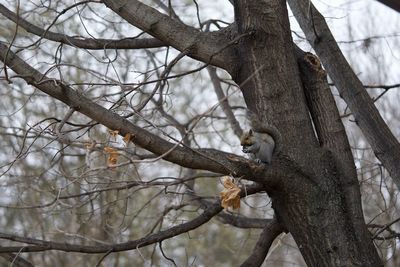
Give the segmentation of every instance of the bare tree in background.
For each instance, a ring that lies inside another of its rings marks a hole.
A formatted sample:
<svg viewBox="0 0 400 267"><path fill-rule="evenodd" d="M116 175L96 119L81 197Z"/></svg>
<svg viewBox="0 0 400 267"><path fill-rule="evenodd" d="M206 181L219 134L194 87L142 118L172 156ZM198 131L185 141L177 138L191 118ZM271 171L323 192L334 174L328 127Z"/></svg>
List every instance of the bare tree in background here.
<svg viewBox="0 0 400 267"><path fill-rule="evenodd" d="M134 0L102 0L71 3L67 1L32 2L18 1L12 5L0 4L2 19L0 50L3 105L0 121L3 150L1 154L2 220L0 256L17 266L68 266L82 264L125 266L134 264L206 266L225 261L218 256L231 257L222 247L207 251L205 258L197 258L196 252L206 248L186 247L176 237L198 231L213 218L225 224L244 229L260 229L257 242L241 246L242 266L261 266L280 233L291 233L307 266L382 266L387 257L379 254L373 240L397 239L400 235L391 227L400 220L389 217L383 224L367 224L364 218L355 162L344 126L328 82L329 76L366 140L381 163L382 171L387 170L393 181L392 195L400 185L400 145L381 116L372 99L344 57L323 17L310 1L300 0L287 1L315 54L303 52L292 40L286 1L233 1L234 22L213 19L201 21L199 4L194 0L196 22L190 25L179 3L156 1L147 4ZM259 164L242 156L238 143L247 108L263 120L277 127L282 135L281 148L269 164ZM222 209L219 197L222 176L234 177L246 205L240 213ZM212 243L216 235L224 235L228 244L233 237L211 227L201 236ZM271 203L274 214L257 210L256 205L267 207ZM211 82L203 80L206 72ZM216 94L210 97L210 86Z"/></svg>

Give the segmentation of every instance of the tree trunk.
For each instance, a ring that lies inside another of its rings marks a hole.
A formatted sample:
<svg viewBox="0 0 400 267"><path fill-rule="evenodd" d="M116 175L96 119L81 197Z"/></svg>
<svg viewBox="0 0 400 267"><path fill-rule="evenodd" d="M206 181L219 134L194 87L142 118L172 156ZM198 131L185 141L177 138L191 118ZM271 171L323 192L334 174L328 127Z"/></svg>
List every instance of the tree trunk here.
<svg viewBox="0 0 400 267"><path fill-rule="evenodd" d="M242 0L235 2L235 17L239 34L250 33L252 34L241 39L238 44L241 61L233 75L234 80L241 88L248 108L258 114L261 119L275 125L281 131L283 143L282 156L289 157L299 165L299 172L290 179L281 181L279 185L272 188L266 184L266 190L272 199L275 212L278 219L293 236L306 262L310 266L383 266L379 258L363 221L358 187L351 155L339 160L337 151L333 151L329 145L323 145L321 132L314 131L310 115L313 111L307 103L292 41L285 1L258 1ZM348 143L346 139L338 146L344 146Z"/></svg>

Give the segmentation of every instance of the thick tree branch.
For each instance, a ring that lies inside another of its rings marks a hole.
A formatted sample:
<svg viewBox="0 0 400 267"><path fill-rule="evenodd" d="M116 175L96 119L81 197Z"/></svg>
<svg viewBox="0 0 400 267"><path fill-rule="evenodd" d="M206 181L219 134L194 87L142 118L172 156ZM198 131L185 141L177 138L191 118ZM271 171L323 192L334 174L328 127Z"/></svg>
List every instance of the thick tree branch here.
<svg viewBox="0 0 400 267"><path fill-rule="evenodd" d="M58 242L48 241L38 239L19 236L12 234L0 233L0 238L23 243L30 244L33 246L4 246L0 247L0 253L4 253L17 252L21 253L26 252L34 252L52 250L58 250L68 252L74 252L94 254L101 253L106 253L124 251L136 249L152 244L154 244L189 231L197 228L208 221L223 210L218 199L217 201L211 203L207 201L203 202L204 206L204 212L196 218L181 224L144 237L139 239L122 243L109 245L78 245ZM240 196L243 197L249 194L253 194L260 191L260 186L250 186L245 190L241 189Z"/></svg>
<svg viewBox="0 0 400 267"><path fill-rule="evenodd" d="M245 228L243 229L252 228L263 228L270 224L271 223L271 219L251 218L242 215L232 214L226 212L222 212L217 217L221 223L227 224L240 228Z"/></svg>
<svg viewBox="0 0 400 267"><path fill-rule="evenodd" d="M235 38L229 38L232 33L228 33L231 29L226 28L220 31L214 32L201 32L194 28L184 24L136 0L102 0L104 4L128 22L158 39L182 52L187 50L189 56L199 60L225 69L232 72L235 67L236 58L235 51L229 47L231 41Z"/></svg>
<svg viewBox="0 0 400 267"><path fill-rule="evenodd" d="M371 244L370 249L375 249L370 241L371 238L365 224L361 203L361 194L359 189L356 170L353 157L344 126L328 83L326 75L318 58L312 54L301 52L296 50L302 79L309 108L321 146L327 148L332 152L337 168L342 190L344 191L346 207L351 215L348 223L353 225L354 232L359 232L354 236L360 238L356 241L360 243L359 248L365 248L361 244Z"/></svg>
<svg viewBox="0 0 400 267"><path fill-rule="evenodd" d="M240 228L248 229L251 228L264 228L269 225L272 221L272 219L251 218L238 214L231 213L227 211L223 211L218 214L216 218L218 221L224 224L228 224ZM246 197L260 192L265 191L265 188L259 184L255 183L251 185L245 185L241 186L241 197ZM212 204L210 201L192 193L192 200L195 201L200 208L205 209Z"/></svg>
<svg viewBox="0 0 400 267"><path fill-rule="evenodd" d="M0 238L22 243L31 244L31 246L20 246L0 247L0 252L34 252L52 250L59 250L68 252L91 253L89 254L100 253L115 252L131 250L150 245L192 230L207 222L222 210L219 200L211 205L199 216L192 220L159 232L147 236L139 239L122 243L110 245L76 245L63 242L58 242L48 241L14 235L15 234L0 233Z"/></svg>
<svg viewBox="0 0 400 267"><path fill-rule="evenodd" d="M111 129L118 129L120 135L124 136L128 133L133 134L132 142L166 160L177 164L183 167L208 170L213 172L230 175L240 176L243 178L269 186L274 186L287 176L299 171L296 165L288 159L283 158L267 166L264 164L256 164L241 157L235 155L212 149L192 149L183 145L179 140L175 145L133 124L128 120L109 110L95 103L79 92L74 90L60 81L55 79L50 79L39 72L13 53L7 46L0 42L0 59L29 84L31 84L50 96L63 102L75 110L102 124Z"/></svg>
<svg viewBox="0 0 400 267"><path fill-rule="evenodd" d="M379 0L377 1L397 11L398 12L400 12L400 2L397 0Z"/></svg>
<svg viewBox="0 0 400 267"><path fill-rule="evenodd" d="M247 258L245 262L242 263L241 267L261 266L266 257L271 246L276 237L284 231L284 230L280 223L277 222L277 220L272 220L264 229L260 235L259 239L256 244L251 255Z"/></svg>
<svg viewBox="0 0 400 267"><path fill-rule="evenodd" d="M287 0L296 18L310 43L316 52L341 95L351 109L356 121L377 157L383 164L390 173L398 188L400 188L400 168L397 166L400 161L400 144L388 127L380 115L373 102L360 81L349 65L339 48L323 17L308 0Z"/></svg>
<svg viewBox="0 0 400 267"><path fill-rule="evenodd" d="M13 12L5 7L4 5L0 4L0 14L1 14L17 24L28 32L49 40L80 48L87 49L99 50L106 49L132 49L151 48L155 48L159 47L166 46L163 42L157 39L153 38L125 38L120 40L106 39L99 39L87 38L73 37L43 29L37 26L32 24L26 20L18 16Z"/></svg>
<svg viewBox="0 0 400 267"><path fill-rule="evenodd" d="M196 151L168 142L157 136L141 128L136 126L126 119L99 105L93 102L82 94L65 85L61 81L46 77L17 56L10 50L4 44L0 43L0 59L4 62L7 55L6 65L22 77L27 83L32 85L49 95L63 102L77 111L102 124L111 129L116 129L120 130L120 134L123 135L130 133L134 135L133 140L134 143L158 155L163 155L164 159L184 166L196 169L208 169L211 171L226 174L230 172L224 165L224 163L220 163L215 159L221 156L226 157L230 155L217 151L209 150L202 150Z"/></svg>

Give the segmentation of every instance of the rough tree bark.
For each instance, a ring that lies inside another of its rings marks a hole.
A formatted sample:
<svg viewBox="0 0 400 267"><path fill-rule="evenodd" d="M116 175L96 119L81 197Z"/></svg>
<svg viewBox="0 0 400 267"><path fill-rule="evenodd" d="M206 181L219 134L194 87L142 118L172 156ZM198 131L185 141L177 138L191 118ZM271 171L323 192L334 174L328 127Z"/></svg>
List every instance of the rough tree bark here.
<svg viewBox="0 0 400 267"><path fill-rule="evenodd" d="M113 129L121 129L121 134L130 133L135 135L133 142L171 162L190 168L207 170L225 174L234 174L259 183L272 199L277 220L265 226L252 255L242 265L253 266L262 264L273 239L284 229L292 234L308 266L383 266L365 224L361 208L361 200L354 162L346 135L326 79L326 74L316 56L303 52L292 43L286 1L280 0L266 0L262 1L244 0L234 0L235 22L226 29L211 33L204 33L160 13L136 0L102 0L104 4L130 23L155 37L154 41L146 40L145 44L104 40L117 49L148 47L171 46L204 63L220 67L228 71L241 89L248 108L257 114L263 120L275 125L282 133L282 150L274 159L273 163L261 169L253 164L243 164L243 160L233 155L212 150L194 150L169 143L92 102L61 82L47 78L17 57L6 45L0 44L0 59L30 84L93 119ZM140 242L133 241L113 246L93 247L42 241L2 234L1 238L34 244L24 248L9 247L2 250L9 252L42 251L48 249L94 253L132 249L159 241L192 229L206 222L222 209L214 203L207 213L195 220L195 224L189 224L166 231ZM29 28L31 32L56 41L88 48L88 43L47 31L43 32L21 19L21 27ZM16 20L15 16L0 5L0 11L12 20ZM103 49L102 40L90 44L90 49ZM316 52L325 56L327 47L319 46ZM386 156L389 167L394 168L388 152ZM331 64L329 73L336 73ZM397 146L397 140L389 139Z"/></svg>
<svg viewBox="0 0 400 267"><path fill-rule="evenodd" d="M333 97L324 100L331 106L324 107L321 102L317 109L307 104L296 61L293 43L291 38L285 1L245 1L235 1L235 16L239 34L251 31L254 35L239 41L240 65L233 79L240 85L248 107L265 120L271 122L279 128L283 136L285 152L304 169L307 175L293 177L291 181L283 180L277 188L268 188L267 191L273 200L273 206L280 221L293 236L309 266L378 266L382 265L363 221L360 200L353 160L336 108L327 109L333 105ZM305 84L315 88L315 93L330 94L325 75L320 75L318 79L312 79L312 75L318 75L322 70L320 66L315 70L317 74L303 70L301 75L311 75L303 78ZM312 113L318 131L314 134L308 112ZM338 132L330 126L337 124ZM344 157L338 157L341 152L346 152ZM336 146L339 150L331 150ZM320 120L315 120L316 115ZM334 145L328 144L334 141Z"/></svg>

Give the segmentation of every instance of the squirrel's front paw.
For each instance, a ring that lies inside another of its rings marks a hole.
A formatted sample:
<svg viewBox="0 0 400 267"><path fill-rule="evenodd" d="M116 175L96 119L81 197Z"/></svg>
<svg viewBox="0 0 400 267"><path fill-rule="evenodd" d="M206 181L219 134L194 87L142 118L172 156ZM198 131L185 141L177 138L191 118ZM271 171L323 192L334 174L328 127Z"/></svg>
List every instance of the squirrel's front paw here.
<svg viewBox="0 0 400 267"><path fill-rule="evenodd" d="M250 153L250 151L248 146L243 146L242 151L244 153Z"/></svg>

